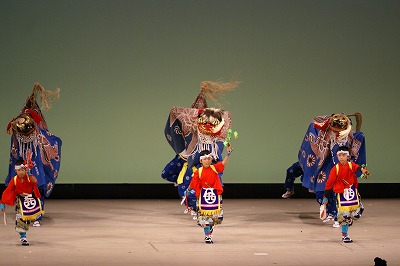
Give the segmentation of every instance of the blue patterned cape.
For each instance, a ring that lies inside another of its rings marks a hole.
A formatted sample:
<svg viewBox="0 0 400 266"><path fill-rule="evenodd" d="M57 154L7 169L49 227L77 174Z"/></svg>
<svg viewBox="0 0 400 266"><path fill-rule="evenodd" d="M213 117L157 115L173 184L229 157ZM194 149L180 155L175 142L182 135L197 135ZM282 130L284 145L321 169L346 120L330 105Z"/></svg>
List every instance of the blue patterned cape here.
<svg viewBox="0 0 400 266"><path fill-rule="evenodd" d="M36 141L27 142L23 142L17 138L14 133L11 137L11 141L10 158L8 175L5 180L6 186L15 175L14 165L17 160L21 159L26 160L26 153L29 148L32 152L32 157L33 169L31 169L31 174L35 175L38 181L38 188L42 191L46 191L46 197L48 197L52 191L59 173L61 158L61 150L62 142L60 138L43 129L38 127L38 129L35 134L36 136Z"/></svg>
<svg viewBox="0 0 400 266"><path fill-rule="evenodd" d="M350 149L351 160L359 165L366 164L366 155L365 138L363 133L350 131L349 135L345 138L341 140L337 139L337 134L328 128L323 130L317 128L314 123L311 123L308 128L300 148L298 156L299 161L304 173L302 181L302 185L313 192L320 192L325 190L325 183L333 166L338 162L336 154L337 151L340 146L348 146ZM357 173L358 177L361 173Z"/></svg>

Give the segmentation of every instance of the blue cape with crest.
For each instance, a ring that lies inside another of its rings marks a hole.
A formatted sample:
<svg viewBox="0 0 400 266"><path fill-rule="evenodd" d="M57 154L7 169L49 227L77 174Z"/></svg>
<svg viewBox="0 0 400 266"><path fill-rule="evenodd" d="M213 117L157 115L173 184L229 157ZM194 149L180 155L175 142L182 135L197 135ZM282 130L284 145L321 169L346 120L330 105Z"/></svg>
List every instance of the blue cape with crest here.
<svg viewBox="0 0 400 266"><path fill-rule="evenodd" d="M28 151L30 152L33 168L29 171L38 179L38 187L43 197L51 194L58 176L61 162L61 150L62 142L60 138L49 132L47 124L36 99L40 94L43 102L48 107L46 95L57 94L58 96L59 91L55 92L47 91L38 83L35 83L34 89L27 99L25 103L21 109L20 114L28 114L32 116L34 121L34 130L28 134L23 134L14 130L10 130L11 134L11 141L10 156L8 174L5 180L6 186L15 175L14 165L17 160L27 160ZM8 126L15 120L13 119Z"/></svg>
<svg viewBox="0 0 400 266"><path fill-rule="evenodd" d="M8 174L5 180L6 186L15 175L14 165L17 160L21 159L26 160L26 153L29 148L32 152L32 158L33 168L29 171L38 179L38 187L42 194L42 190L46 192L46 198L50 195L54 187L59 172L61 160L61 150L62 142L60 138L43 129L39 128L36 137L38 140L35 144L34 141L27 143L21 142L16 135L12 134L11 139L10 160Z"/></svg>

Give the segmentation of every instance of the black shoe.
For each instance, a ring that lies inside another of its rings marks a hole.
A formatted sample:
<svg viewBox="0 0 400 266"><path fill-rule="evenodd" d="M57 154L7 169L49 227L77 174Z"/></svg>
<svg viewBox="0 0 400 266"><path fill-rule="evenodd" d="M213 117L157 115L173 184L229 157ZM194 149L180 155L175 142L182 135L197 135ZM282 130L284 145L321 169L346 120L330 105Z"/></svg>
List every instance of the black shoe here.
<svg viewBox="0 0 400 266"><path fill-rule="evenodd" d="M212 244L213 243L212 238L211 236L205 236L205 243L210 244Z"/></svg>
<svg viewBox="0 0 400 266"><path fill-rule="evenodd" d="M353 241L354 240L350 239L348 235L342 238L342 240L343 243L352 243Z"/></svg>
<svg viewBox="0 0 400 266"><path fill-rule="evenodd" d="M27 240L26 238L21 238L20 241L21 241L21 245L25 246L29 246L30 244Z"/></svg>

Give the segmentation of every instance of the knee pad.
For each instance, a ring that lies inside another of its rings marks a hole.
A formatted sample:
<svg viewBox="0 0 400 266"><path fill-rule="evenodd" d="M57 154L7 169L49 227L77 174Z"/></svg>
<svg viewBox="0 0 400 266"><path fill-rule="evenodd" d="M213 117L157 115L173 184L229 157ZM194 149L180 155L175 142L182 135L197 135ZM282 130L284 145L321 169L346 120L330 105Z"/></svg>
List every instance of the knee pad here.
<svg viewBox="0 0 400 266"><path fill-rule="evenodd" d="M29 223L24 221L20 219L19 218L16 222L15 230L19 233L21 233L25 232L29 230Z"/></svg>

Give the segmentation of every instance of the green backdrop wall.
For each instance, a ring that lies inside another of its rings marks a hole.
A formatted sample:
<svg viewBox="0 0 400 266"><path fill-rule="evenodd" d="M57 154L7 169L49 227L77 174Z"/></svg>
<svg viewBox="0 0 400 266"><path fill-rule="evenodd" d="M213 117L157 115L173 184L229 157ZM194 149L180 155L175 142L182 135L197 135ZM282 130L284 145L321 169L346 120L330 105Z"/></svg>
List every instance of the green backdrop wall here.
<svg viewBox="0 0 400 266"><path fill-rule="evenodd" d="M34 82L40 82L48 91L61 87L61 98L44 114L51 132L63 139L61 172L57 184L102 183L166 183L160 176L161 170L175 155L164 138L163 131L170 108L174 106L189 107L199 91L200 82L205 80L224 81L235 79L242 81L240 88L226 95L222 107L232 113L233 129L239 132L239 139L233 141L234 152L223 179L228 183L283 183L286 170L297 158L297 153L308 124L314 116L343 112L348 113L359 112L363 114L362 130L366 136L368 165L372 173L369 183L399 183L396 171L399 147L397 139L399 132L400 38L399 1L181 1L146 0L142 1L100 0L12 1L0 0L0 73L0 128L0 175L5 177L7 173L10 139L5 130L9 121L16 116L33 87Z"/></svg>

